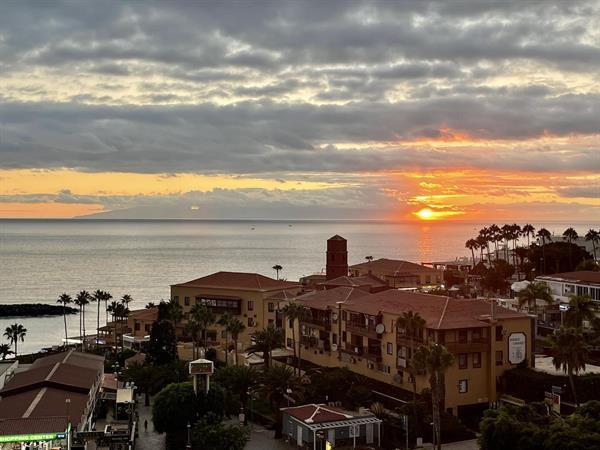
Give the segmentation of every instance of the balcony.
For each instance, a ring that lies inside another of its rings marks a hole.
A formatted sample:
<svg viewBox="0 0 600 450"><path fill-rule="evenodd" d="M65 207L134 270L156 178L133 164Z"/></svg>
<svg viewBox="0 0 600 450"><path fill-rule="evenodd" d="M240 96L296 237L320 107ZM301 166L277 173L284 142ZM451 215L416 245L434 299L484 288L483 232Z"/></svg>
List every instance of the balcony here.
<svg viewBox="0 0 600 450"><path fill-rule="evenodd" d="M405 346L410 346L411 344L411 338L409 335L397 333L397 344L399 344ZM412 342L415 346L416 347L427 342L422 337L418 336L414 336L413 338L412 336Z"/></svg>
<svg viewBox="0 0 600 450"><path fill-rule="evenodd" d="M382 361L382 355L381 348L369 348L366 354L365 353L366 358L370 360L378 363Z"/></svg>
<svg viewBox="0 0 600 450"><path fill-rule="evenodd" d="M489 348L489 339L486 337L482 337L480 338L472 339L468 341L440 342L440 344L444 345L451 353L461 353L482 352L486 352Z"/></svg>
<svg viewBox="0 0 600 450"><path fill-rule="evenodd" d="M375 330L375 327L370 326L365 328L365 325L354 322L346 322L345 330L350 333L368 337L370 338L377 339L378 335Z"/></svg>
<svg viewBox="0 0 600 450"><path fill-rule="evenodd" d="M349 343L344 347L346 348L342 347L342 352L347 353L351 355L357 356L361 356L361 357L365 355L364 347L360 346L355 346Z"/></svg>
<svg viewBox="0 0 600 450"><path fill-rule="evenodd" d="M331 324L328 318L314 317L303 321L304 324L311 325L326 331L330 331L331 329Z"/></svg>

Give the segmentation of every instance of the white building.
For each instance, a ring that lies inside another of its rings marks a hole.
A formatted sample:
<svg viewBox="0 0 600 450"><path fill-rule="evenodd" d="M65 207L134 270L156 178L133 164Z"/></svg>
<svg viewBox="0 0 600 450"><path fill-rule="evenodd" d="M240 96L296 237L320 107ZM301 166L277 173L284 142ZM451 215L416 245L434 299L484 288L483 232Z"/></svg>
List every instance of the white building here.
<svg viewBox="0 0 600 450"><path fill-rule="evenodd" d="M542 282L548 285L552 293L556 300L564 303L568 303L571 295L586 295L590 297L594 300L600 303L600 272L588 271L576 271L536 277L535 281Z"/></svg>

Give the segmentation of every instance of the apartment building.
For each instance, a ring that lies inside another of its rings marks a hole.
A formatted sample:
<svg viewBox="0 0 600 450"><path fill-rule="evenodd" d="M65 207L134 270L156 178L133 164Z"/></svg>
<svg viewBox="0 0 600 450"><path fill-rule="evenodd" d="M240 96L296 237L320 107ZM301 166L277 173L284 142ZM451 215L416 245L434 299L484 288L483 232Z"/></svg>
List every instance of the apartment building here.
<svg viewBox="0 0 600 450"><path fill-rule="evenodd" d="M443 344L455 357L455 363L446 374L446 388L445 409L459 415L462 408L474 405L485 405L497 400L497 382L504 371L525 363L531 366L534 340L534 327L531 316L504 308L493 306L482 300L465 300L397 290L389 290L372 294L357 288L339 287L300 296L295 300L310 310L310 318L299 325L286 321L286 345L291 346L292 326L296 327L294 336L301 336L297 345L302 345L301 354L302 359L321 366L344 367L368 377L408 391L412 391L412 375L409 362L412 356L411 341L418 345L432 342ZM406 311L418 312L427 324L412 337L400 326L399 318ZM417 376L417 392L429 387L428 377Z"/></svg>
<svg viewBox="0 0 600 450"><path fill-rule="evenodd" d="M158 318L158 307L154 306L154 307L131 311L127 319L127 325L128 333L123 334L123 347L138 350L142 350L145 345L149 342L152 325Z"/></svg>
<svg viewBox="0 0 600 450"><path fill-rule="evenodd" d="M550 289L555 299L562 303L568 303L572 295L586 295L590 297L594 300L600 302L600 272L588 271L576 271L572 272L560 273L536 277L535 281L545 283Z"/></svg>
<svg viewBox="0 0 600 450"><path fill-rule="evenodd" d="M439 287L444 283L443 276L443 270L425 266L406 261L383 258L350 266L350 275L354 277L361 277L371 274L386 282L391 288L434 288Z"/></svg>
<svg viewBox="0 0 600 450"><path fill-rule="evenodd" d="M213 310L217 317L226 312L242 321L246 327L245 331L239 336L238 351L242 351L250 345L250 338L251 334L270 325L276 326L281 323L281 314L278 307L300 293L301 287L299 283L273 279L256 273L228 272L221 271L201 278L171 286L171 300L183 306L184 322L188 319L193 306L197 304L204 304ZM207 336L209 345L220 349L219 357L225 359L225 346L226 336L224 328L215 323L208 331Z"/></svg>

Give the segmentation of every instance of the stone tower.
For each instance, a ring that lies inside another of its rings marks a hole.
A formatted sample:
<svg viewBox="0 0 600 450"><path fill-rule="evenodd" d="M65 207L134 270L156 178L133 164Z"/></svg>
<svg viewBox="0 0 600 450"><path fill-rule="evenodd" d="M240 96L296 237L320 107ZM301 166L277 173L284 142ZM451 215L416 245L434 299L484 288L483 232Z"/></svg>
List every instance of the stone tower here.
<svg viewBox="0 0 600 450"><path fill-rule="evenodd" d="M343 276L347 276L349 269L347 259L347 241L342 236L336 235L327 240L326 276L326 280L337 278Z"/></svg>

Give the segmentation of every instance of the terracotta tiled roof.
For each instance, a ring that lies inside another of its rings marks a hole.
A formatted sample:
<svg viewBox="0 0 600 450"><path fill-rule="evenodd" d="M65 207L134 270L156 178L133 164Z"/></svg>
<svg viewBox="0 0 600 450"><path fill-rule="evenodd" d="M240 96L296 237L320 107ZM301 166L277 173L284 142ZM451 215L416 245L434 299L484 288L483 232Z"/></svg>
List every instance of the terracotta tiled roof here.
<svg viewBox="0 0 600 450"><path fill-rule="evenodd" d="M575 272L556 273L556 274L541 276L540 279L560 279L572 281L576 282L587 283L600 284L600 272L594 271L573 271Z"/></svg>
<svg viewBox="0 0 600 450"><path fill-rule="evenodd" d="M290 293L289 291L283 290L279 292L278 292L267 297L267 299L273 300L276 301L285 301L294 299L297 295L294 293Z"/></svg>
<svg viewBox="0 0 600 450"><path fill-rule="evenodd" d="M426 320L426 327L432 329L451 329L471 327L484 327L490 325L485 319L491 312L491 306L486 301L475 299L455 299L447 297L395 290L385 291L356 299L349 305L345 309L376 316L380 313L401 314L408 311L413 311L420 314ZM496 306L496 319L517 318L526 318L528 315L505 308Z"/></svg>
<svg viewBox="0 0 600 450"><path fill-rule="evenodd" d="M342 421L352 419L359 416L354 415L348 411L336 407L319 404L309 404L296 407L282 408L283 412L305 423L309 424L331 422Z"/></svg>
<svg viewBox="0 0 600 450"><path fill-rule="evenodd" d="M350 266L350 269L370 270L374 273L391 275L396 274L400 275L404 274L439 273L439 270L428 267L418 264L406 261L382 258L372 261L358 264Z"/></svg>
<svg viewBox="0 0 600 450"><path fill-rule="evenodd" d="M276 280L256 273L230 272L224 272L222 271L187 282L173 285L177 287L192 287L235 290L235 289L244 290L249 290L263 292L300 287L299 283L280 280Z"/></svg>
<svg viewBox="0 0 600 450"><path fill-rule="evenodd" d="M102 369L104 364L104 358L101 356L70 350L71 351L59 353L45 357L39 358L32 364L32 368L34 368L46 365L52 365L59 362L75 366L88 368L98 370Z"/></svg>
<svg viewBox="0 0 600 450"><path fill-rule="evenodd" d="M337 308L338 303L353 304L356 299L363 298L369 296L369 292L360 288L344 287L338 287L333 289L316 291L302 295L295 299L299 303L311 308L320 309L332 309Z"/></svg>
<svg viewBox="0 0 600 450"><path fill-rule="evenodd" d="M137 320L154 321L158 320L158 307L154 307L150 308L147 308L136 310L130 312L129 317L130 318Z"/></svg>
<svg viewBox="0 0 600 450"><path fill-rule="evenodd" d="M371 274L366 274L366 275L355 277L344 276L332 279L321 284L327 286L337 286L360 287L367 287L371 288L376 287L384 287L389 285L386 282L375 276Z"/></svg>
<svg viewBox="0 0 600 450"><path fill-rule="evenodd" d="M22 418L0 419L0 435L33 434L59 432L67 431L67 415L64 416L59 416L39 418Z"/></svg>
<svg viewBox="0 0 600 450"><path fill-rule="evenodd" d="M328 239L329 240L340 240L345 241L346 239L341 236L336 234L337 235L335 235Z"/></svg>

